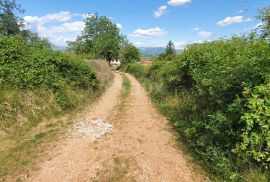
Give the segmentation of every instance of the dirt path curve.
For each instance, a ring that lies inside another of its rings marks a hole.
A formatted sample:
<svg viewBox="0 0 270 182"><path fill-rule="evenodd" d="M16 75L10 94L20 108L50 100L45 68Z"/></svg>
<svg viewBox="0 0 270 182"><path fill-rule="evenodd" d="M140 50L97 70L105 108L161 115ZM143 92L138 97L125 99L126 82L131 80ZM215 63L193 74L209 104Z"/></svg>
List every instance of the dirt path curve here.
<svg viewBox="0 0 270 182"><path fill-rule="evenodd" d="M40 169L32 173L26 181L53 182L68 181L115 181L170 182L179 182L204 181L202 177L194 173L181 151L175 145L175 138L169 130L168 123L164 117L160 116L151 103L145 91L135 78L127 74L132 86L131 92L126 101L121 103L120 94L121 94L122 78L119 73L115 73L115 80L110 89L108 89L100 101L92 107L87 108L83 115L82 120L75 128L73 134L64 143L60 143L58 147L51 152L51 159L41 164ZM91 137L96 132L103 133L95 138ZM89 128L90 132L85 132L85 128ZM90 128L99 128L94 131ZM108 132L109 134L102 136Z"/></svg>

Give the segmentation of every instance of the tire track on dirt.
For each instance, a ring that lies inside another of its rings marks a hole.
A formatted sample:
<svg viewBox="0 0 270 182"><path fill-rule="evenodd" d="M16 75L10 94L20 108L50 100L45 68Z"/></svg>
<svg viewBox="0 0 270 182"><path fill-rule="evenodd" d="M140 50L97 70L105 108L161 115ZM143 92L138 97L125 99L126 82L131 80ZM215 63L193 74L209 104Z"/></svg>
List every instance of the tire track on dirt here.
<svg viewBox="0 0 270 182"><path fill-rule="evenodd" d="M93 139L86 137L74 137L74 132L67 140L59 144L50 154L51 160L46 161L41 164L39 168L34 174L30 174L30 178L26 179L26 181L52 182L65 181L89 181L90 178L96 175L96 169L102 166L102 161L107 159L103 157L95 147L95 142ZM85 110L80 118L82 124L86 124L83 121L90 118L94 119L97 118L101 118L107 121L109 121L113 115L113 111L119 104L119 98L122 85L122 76L116 73L113 84L105 93L99 101ZM75 133L77 132L75 128Z"/></svg>
<svg viewBox="0 0 270 182"><path fill-rule="evenodd" d="M153 106L146 92L137 80L128 74L125 74L131 82L131 92L123 99L121 96L122 78L119 73L115 73L115 80L111 88L107 90L105 94L97 104L85 110L83 114L82 121L90 119L101 118L113 124L112 133L97 140L87 137L70 138L63 143L60 143L56 150L51 152L51 160L42 163L39 170L35 172L27 181L35 181L44 182L50 181L54 182L67 181L99 181L103 182L114 181L129 182L127 181L150 182L174 182L207 181L202 177L194 172L186 157L179 147L175 140L175 136L170 131L170 127L165 117L161 116ZM84 127L88 127L86 122L82 122Z"/></svg>
<svg viewBox="0 0 270 182"><path fill-rule="evenodd" d="M140 84L133 76L126 74L130 81L132 86L130 95L125 103L122 115L118 118L117 122L120 128L118 130L118 134L114 136L115 146L115 150L119 157L130 162L129 167L129 171L125 174L120 181L133 181L133 179L140 182L188 182L205 181L203 177L194 172L186 157L181 150L175 140L175 137L170 130L169 122L157 112L143 87Z"/></svg>

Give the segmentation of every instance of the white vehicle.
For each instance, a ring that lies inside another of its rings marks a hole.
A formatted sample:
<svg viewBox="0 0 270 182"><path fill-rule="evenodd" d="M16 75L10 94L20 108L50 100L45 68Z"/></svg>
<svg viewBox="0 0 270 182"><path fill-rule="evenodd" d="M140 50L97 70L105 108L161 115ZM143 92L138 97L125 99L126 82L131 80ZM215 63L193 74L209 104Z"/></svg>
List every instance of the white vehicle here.
<svg viewBox="0 0 270 182"><path fill-rule="evenodd" d="M110 62L110 66L115 69L116 69L120 68L121 64L121 61L119 60L113 60Z"/></svg>

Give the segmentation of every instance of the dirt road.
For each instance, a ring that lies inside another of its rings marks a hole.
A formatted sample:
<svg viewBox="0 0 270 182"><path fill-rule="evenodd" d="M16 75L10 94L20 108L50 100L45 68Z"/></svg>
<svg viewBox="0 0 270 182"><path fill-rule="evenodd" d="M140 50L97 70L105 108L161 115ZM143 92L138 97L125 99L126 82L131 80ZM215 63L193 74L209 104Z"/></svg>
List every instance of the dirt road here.
<svg viewBox="0 0 270 182"><path fill-rule="evenodd" d="M50 152L50 160L41 163L39 169L30 173L26 181L45 181L43 182L53 181L124 181L154 182L205 181L202 177L194 172L180 149L176 147L175 137L169 130L168 123L165 118L160 115L153 106L147 94L137 80L131 76L127 75L131 83L131 93L125 100L121 99L122 75L116 72L114 82L101 99L95 104L86 108L70 135L65 141L59 142L58 146Z"/></svg>

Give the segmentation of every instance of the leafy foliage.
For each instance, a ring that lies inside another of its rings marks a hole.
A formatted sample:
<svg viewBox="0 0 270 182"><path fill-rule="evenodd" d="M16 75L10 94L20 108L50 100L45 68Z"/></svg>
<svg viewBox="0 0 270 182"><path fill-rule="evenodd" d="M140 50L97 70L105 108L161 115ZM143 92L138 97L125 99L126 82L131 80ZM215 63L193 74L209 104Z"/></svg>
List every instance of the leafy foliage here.
<svg viewBox="0 0 270 182"><path fill-rule="evenodd" d="M262 21L262 25L259 27L262 33L261 35L262 37L268 39L269 41L270 37L270 6L268 6L264 8L260 10L259 9L259 14L258 18Z"/></svg>
<svg viewBox="0 0 270 182"><path fill-rule="evenodd" d="M242 141L240 144L237 144L237 148L234 151L244 158L249 158L259 163L261 163L267 168L269 168L270 156L270 122L269 124L270 118L270 83L256 86L253 90L246 88L244 92L244 96L247 100L246 106L247 108L245 112L242 116L241 119L245 124L242 135L241 133Z"/></svg>
<svg viewBox="0 0 270 182"><path fill-rule="evenodd" d="M20 37L14 36L10 37L2 36L0 39L0 74L1 86L2 88L29 89L33 89L42 87L51 89L52 91L56 93L55 98L58 103L64 109L68 108L66 104L62 104L62 101L66 101L69 103L69 98L66 91L69 89L89 89L95 91L98 87L98 81L96 80L96 76L93 70L85 63L79 60L74 59L67 54L60 52L54 51L38 44L32 44ZM69 104L67 105L71 106L73 105Z"/></svg>
<svg viewBox="0 0 270 182"><path fill-rule="evenodd" d="M169 41L166 47L165 51L166 52L159 55L159 60L165 60L169 61L175 58L176 54L176 50L174 45L172 41Z"/></svg>
<svg viewBox="0 0 270 182"><path fill-rule="evenodd" d="M172 41L169 41L166 47L165 52L166 55L175 55L176 53L175 47Z"/></svg>
<svg viewBox="0 0 270 182"><path fill-rule="evenodd" d="M120 35L119 30L116 24L111 21L110 19L105 16L100 16L97 14L94 15L90 14L87 17L85 24L86 24L81 36L79 36L75 42L69 42L70 49L72 50L77 54L89 54L94 55L95 58L101 58L105 59L109 62L114 59L118 59L120 48L121 42L123 41L123 37Z"/></svg>
<svg viewBox="0 0 270 182"><path fill-rule="evenodd" d="M0 35L16 35L21 33L22 32L21 30L23 27L23 23L21 19L15 14L16 10L18 13L23 13L24 11L20 6L16 4L15 0L0 0Z"/></svg>
<svg viewBox="0 0 270 182"><path fill-rule="evenodd" d="M123 47L120 53L120 58L123 64L126 64L134 62L138 62L140 59L140 53L138 49L139 48L137 48L133 45L129 43L126 43Z"/></svg>
<svg viewBox="0 0 270 182"><path fill-rule="evenodd" d="M51 49L52 47L52 46L48 39L46 39L39 37L37 33L34 33L30 31L24 31L23 36L27 42L28 42L32 45L39 48L44 48Z"/></svg>
<svg viewBox="0 0 270 182"><path fill-rule="evenodd" d="M227 40L220 40L190 45L179 55L170 60L166 59L155 61L154 65L149 67L133 64L126 66L126 71L130 72L147 84L147 90L148 90L163 113L169 117L181 134L182 138L195 153L198 158L209 167L209 171L223 180L230 181L236 181L243 180L241 175L244 171L258 168L261 173L265 172L269 176L269 141L269 83L270 55L268 42L261 38L252 36L250 37L237 37ZM171 101L177 99L176 105Z"/></svg>

